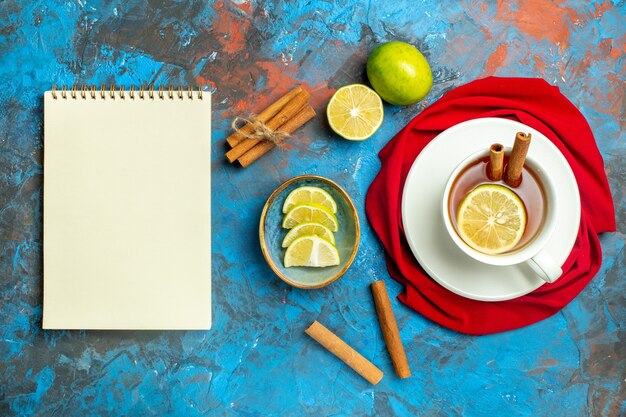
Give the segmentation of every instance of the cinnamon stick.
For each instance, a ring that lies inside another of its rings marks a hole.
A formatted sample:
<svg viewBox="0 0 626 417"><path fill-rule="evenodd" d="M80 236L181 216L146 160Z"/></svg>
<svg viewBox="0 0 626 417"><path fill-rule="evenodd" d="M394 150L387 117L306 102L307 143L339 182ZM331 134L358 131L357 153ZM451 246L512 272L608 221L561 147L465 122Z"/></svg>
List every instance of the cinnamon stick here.
<svg viewBox="0 0 626 417"><path fill-rule="evenodd" d="M316 114L314 110L310 105L305 105L296 115L276 130L290 134L294 132L303 125L313 118ZM274 143L263 139L261 142L257 144L240 157L238 160L242 167L247 167L276 146Z"/></svg>
<svg viewBox="0 0 626 417"><path fill-rule="evenodd" d="M531 137L530 133L526 134L522 132L517 132L513 148L506 169L504 180L510 187L517 187L521 184L522 178L522 172L525 161L530 143Z"/></svg>
<svg viewBox="0 0 626 417"><path fill-rule="evenodd" d="M499 181L502 179L503 169L504 153L504 149L503 145L497 143L491 145L490 150L490 160L488 166L488 170L487 175L491 181Z"/></svg>
<svg viewBox="0 0 626 417"><path fill-rule="evenodd" d="M369 361L348 345L333 333L317 321L315 321L304 331L306 333L349 366L360 375L373 385L377 384L383 378L383 372Z"/></svg>
<svg viewBox="0 0 626 417"><path fill-rule="evenodd" d="M292 99L273 117L266 123L268 129L275 130L295 115L306 103L310 96L308 92L302 90ZM228 161L232 163L244 154L258 143L264 139L258 138L245 138L229 151L226 154Z"/></svg>
<svg viewBox="0 0 626 417"><path fill-rule="evenodd" d="M411 374L394 315L388 295L385 284L382 279L371 284L371 288L379 321L380 327L396 373L399 378L403 379L409 377Z"/></svg>
<svg viewBox="0 0 626 417"><path fill-rule="evenodd" d="M268 122L273 117L293 98L303 90L300 86L290 91L259 113L256 117L259 120L264 123ZM252 133L253 129L252 124L248 123L238 131L230 135L226 140L226 141L232 148L247 138L243 135Z"/></svg>

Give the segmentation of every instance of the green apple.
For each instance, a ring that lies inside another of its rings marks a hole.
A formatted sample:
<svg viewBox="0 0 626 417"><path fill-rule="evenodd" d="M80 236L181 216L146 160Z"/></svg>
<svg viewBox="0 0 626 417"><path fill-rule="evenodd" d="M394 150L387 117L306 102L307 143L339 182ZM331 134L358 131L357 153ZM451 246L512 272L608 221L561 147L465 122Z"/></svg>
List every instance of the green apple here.
<svg viewBox="0 0 626 417"><path fill-rule="evenodd" d="M426 59L414 46L403 42L393 41L376 46L369 55L366 67L368 78L375 91L387 102L397 105L412 105L423 99L432 87L432 72Z"/></svg>

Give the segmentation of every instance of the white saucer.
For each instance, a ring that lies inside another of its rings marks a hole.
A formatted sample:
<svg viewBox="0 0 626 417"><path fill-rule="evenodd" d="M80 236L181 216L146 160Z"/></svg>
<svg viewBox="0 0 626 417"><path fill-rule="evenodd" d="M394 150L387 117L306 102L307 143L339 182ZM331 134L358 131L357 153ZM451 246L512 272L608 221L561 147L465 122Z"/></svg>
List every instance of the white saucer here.
<svg viewBox="0 0 626 417"><path fill-rule="evenodd" d="M405 234L411 249L418 262L433 279L448 290L468 298L483 301L499 301L512 299L530 293L545 283L525 264L510 266L490 266L474 260L460 250L451 239L444 225L441 212L441 203L446 182L457 164L470 154L481 149L486 149L493 143L501 143L505 146L512 146L517 131L532 132L532 142L528 151L549 173L557 187L557 197L561 203L556 228L545 249L561 266L573 248L578 233L580 221L580 198L577 184L571 168L557 147L539 132L521 123L499 118L482 118L461 123L442 132L425 147L413 163L404 187L402 203L402 218Z"/></svg>

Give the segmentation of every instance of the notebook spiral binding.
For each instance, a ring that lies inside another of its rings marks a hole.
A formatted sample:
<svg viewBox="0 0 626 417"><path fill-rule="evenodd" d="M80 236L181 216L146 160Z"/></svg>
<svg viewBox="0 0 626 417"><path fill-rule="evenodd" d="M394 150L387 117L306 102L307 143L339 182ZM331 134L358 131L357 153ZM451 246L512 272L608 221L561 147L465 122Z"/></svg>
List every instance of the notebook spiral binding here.
<svg viewBox="0 0 626 417"><path fill-rule="evenodd" d="M101 85L99 90L96 85L73 85L68 89L68 85L63 85L59 90L54 83L51 90L53 99L85 99L90 98L95 100L99 94L101 99L106 99L108 94L110 99L114 99L117 91L121 99L128 97L131 99L139 98L140 99L154 99L156 97L160 99L184 99L185 93L189 99L193 99L193 92L197 91L197 99L203 99L203 92L199 86L196 91L190 85L185 89L181 86L175 87L170 84L167 88L160 86L156 91L153 84L146 86L142 85L138 88L132 84L127 91L124 85L117 86L112 84L107 90L105 83Z"/></svg>

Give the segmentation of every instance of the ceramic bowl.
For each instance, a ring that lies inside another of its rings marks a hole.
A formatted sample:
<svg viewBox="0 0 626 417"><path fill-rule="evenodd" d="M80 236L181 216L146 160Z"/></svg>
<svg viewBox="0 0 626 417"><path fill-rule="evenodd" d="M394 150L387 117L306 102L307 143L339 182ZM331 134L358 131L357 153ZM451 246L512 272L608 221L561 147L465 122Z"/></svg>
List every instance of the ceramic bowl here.
<svg viewBox="0 0 626 417"><path fill-rule="evenodd" d="M323 287L335 281L345 273L355 258L360 238L360 227L357 213L354 205L347 193L336 183L326 178L313 175L303 175L288 180L278 187L269 197L262 211L259 228L260 243L263 254L270 267L279 278L292 286L305 289L314 289ZM339 223L339 230L335 232L336 246L340 255L340 265L322 268L300 267L284 268L283 261L286 249L282 248L282 242L288 230L282 228L283 215L282 210L283 203L291 191L302 186L315 186L321 188L329 193L337 203L337 211L336 216Z"/></svg>

